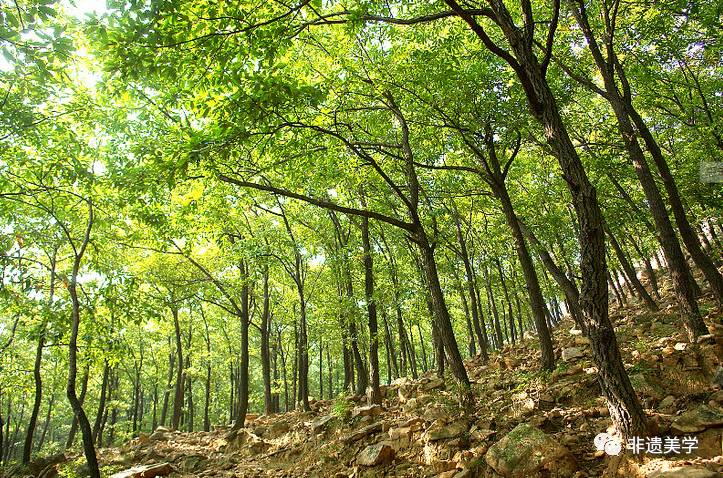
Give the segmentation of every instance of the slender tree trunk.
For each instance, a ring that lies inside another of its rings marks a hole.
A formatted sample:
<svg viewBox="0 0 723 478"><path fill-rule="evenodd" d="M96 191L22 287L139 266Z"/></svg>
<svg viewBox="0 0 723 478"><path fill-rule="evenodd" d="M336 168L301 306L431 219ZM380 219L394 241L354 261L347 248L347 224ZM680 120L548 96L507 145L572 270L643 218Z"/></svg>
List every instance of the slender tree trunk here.
<svg viewBox="0 0 723 478"><path fill-rule="evenodd" d="M166 425L166 421L169 403L170 396L170 392L172 385L174 369L175 369L175 355L171 350L169 353L169 361L168 376L165 389L161 414L161 425L164 426ZM169 336L168 340L169 350L171 349L171 339Z"/></svg>
<svg viewBox="0 0 723 478"><path fill-rule="evenodd" d="M56 396L54 390L49 400L45 418L44 423L42 429L41 435L36 446L36 452L40 452L44 443L51 419L51 415Z"/></svg>
<svg viewBox="0 0 723 478"><path fill-rule="evenodd" d="M496 263L502 286L506 304L508 308L509 328L510 338L513 345L516 341L514 314L513 316L512 306L503 270L502 270L500 261L497 258Z"/></svg>
<svg viewBox="0 0 723 478"><path fill-rule="evenodd" d="M490 346L489 339L483 306L483 302L478 285L478 281L476 273L473 267L471 268L472 274L472 282L473 286L471 291L476 297L480 331L483 342L482 348L485 352L482 357L484 362L484 357L488 355L488 351Z"/></svg>
<svg viewBox="0 0 723 478"><path fill-rule="evenodd" d="M33 372L35 387L34 400L24 442L22 461L23 464L27 464L30 462L36 426L39 413L42 402L42 387L41 368L42 356L45 340L45 323L41 325L40 335L37 344Z"/></svg>
<svg viewBox="0 0 723 478"><path fill-rule="evenodd" d="M106 395L109 384L109 378L110 368L107 359L104 364L99 402L98 408L91 434L94 441L97 441L102 422L103 416L105 412Z"/></svg>
<svg viewBox="0 0 723 478"><path fill-rule="evenodd" d="M539 338L541 354L541 369L546 370L553 370L555 366L555 358L550 331L545 320L545 303L541 290L537 273L526 243L523 232L520 226L520 222L515 212L501 172L499 162L493 149L488 148L490 159L494 170L496 171L497 181L492 183L495 194L500 201L509 227L515 240L516 253L522 268L533 318ZM509 298L500 264L497 264L506 298L509 305ZM511 323L513 324L512 309L510 304L509 310ZM514 330L510 329L511 334L514 342ZM493 145L493 140L490 140L489 144Z"/></svg>
<svg viewBox="0 0 723 478"><path fill-rule="evenodd" d="M418 376L417 355L416 348L414 342L414 337L413 330L411 322L409 325L408 338L407 344L409 347L408 356L410 360L412 376L415 380Z"/></svg>
<svg viewBox="0 0 723 478"><path fill-rule="evenodd" d="M427 358L425 343L420 325L418 323L416 324L422 355L422 360L423 372L429 371L429 364Z"/></svg>
<svg viewBox="0 0 723 478"><path fill-rule="evenodd" d="M171 429L175 430L179 430L183 406L184 396L184 360L178 309L175 304L171 306L175 336L175 341L177 362L178 366L176 370L176 376L173 411L171 422Z"/></svg>
<svg viewBox="0 0 723 478"><path fill-rule="evenodd" d="M323 337L321 334L319 337L319 364L318 368L319 372L319 400L323 400L324 383L323 370Z"/></svg>
<svg viewBox="0 0 723 478"><path fill-rule="evenodd" d="M487 0L495 19L495 23L510 45L511 52L503 52L497 45L489 49L499 56L513 68L525 92L531 113L540 124L553 154L557 159L569 189L580 229L579 237L581 274L585 279L582 283L580 304L583 311L587 334L590 339L593 359L599 370L599 379L603 394L607 400L614 426L625 436L643 434L647 427L645 416L624 368L613 328L608 315L608 298L606 276L605 243L602 217L595 188L590 182L561 117L556 101L546 78L548 60L539 61L533 49L532 25L528 24L524 29L518 27L503 0ZM469 25L472 30L488 48L492 46L492 42L475 18L466 13L456 0L445 1Z"/></svg>
<svg viewBox="0 0 723 478"><path fill-rule="evenodd" d="M431 298L440 340L443 345L447 361L454 376L464 387L468 388L470 384L464 364L456 342L449 314L442 291L433 250L428 241L426 234L420 227L416 238L421 254L422 264Z"/></svg>
<svg viewBox="0 0 723 478"><path fill-rule="evenodd" d="M153 387L152 408L151 431L153 431L158 427L157 418L157 406L159 397L158 390L158 384L159 383L155 382Z"/></svg>
<svg viewBox="0 0 723 478"><path fill-rule="evenodd" d="M5 464L9 459L10 437L10 427L12 419L12 399L8 397L7 405L6 418L4 425L5 425L5 434L4 432L5 439L4 446L2 441L0 441L0 461ZM2 425L0 422L0 426Z"/></svg>
<svg viewBox="0 0 723 478"><path fill-rule="evenodd" d="M292 393L291 397L292 401L292 409L296 409L298 403L297 396L297 384L299 360L299 341L298 324L296 320L294 322L294 354L292 366Z"/></svg>
<svg viewBox="0 0 723 478"><path fill-rule="evenodd" d="M334 386L333 374L334 370L334 365L332 361L331 356L330 347L327 347L326 350L327 374L327 378L328 382L327 383L328 399L333 399L335 395Z"/></svg>
<svg viewBox="0 0 723 478"><path fill-rule="evenodd" d="M206 433L210 431L210 412L211 390L212 371L211 344L208 322L204 313L202 306L200 306L200 311L204 325L206 349L206 371L204 393L204 408L203 429ZM154 387L154 417L153 422L155 423L155 399L157 387Z"/></svg>
<svg viewBox="0 0 723 478"><path fill-rule="evenodd" d="M463 308L467 330L468 340L468 354L470 358L475 356L476 354L475 336L472 323L470 311L468 303L465 292L459 280L457 280L459 287L458 289Z"/></svg>
<svg viewBox="0 0 723 478"><path fill-rule="evenodd" d="M619 307L622 307L624 303L619 291L618 290L612 278L608 271L608 280L610 287L612 290L614 294Z"/></svg>
<svg viewBox="0 0 723 478"><path fill-rule="evenodd" d="M644 266L654 294L659 301L661 298L656 275L649 258L648 255L643 252L634 239L631 243L636 252L642 261Z"/></svg>
<svg viewBox="0 0 723 478"><path fill-rule="evenodd" d="M385 341L387 350L389 354L387 358L387 369L389 370L389 374L396 378L400 377L399 369L393 335L392 334L389 327L387 314L384 308L382 310L382 318L385 330ZM391 377L389 381L391 383Z"/></svg>
<svg viewBox="0 0 723 478"><path fill-rule="evenodd" d="M237 397L238 401L234 419L234 424L233 429L237 430L245 426L246 415L248 410L249 394L249 331L250 317L249 313L250 293L250 278L247 264L243 260L239 266L242 281L241 290L240 324L241 334L241 343L240 364ZM302 318L305 328L305 306L303 302L303 294L301 294L302 300ZM304 335L304 347L306 347L306 340ZM308 373L306 374L301 376L307 377Z"/></svg>
<svg viewBox="0 0 723 478"><path fill-rule="evenodd" d="M24 443L22 461L23 464L29 464L31 457L33 440L38 417L42 401L42 385L41 368L43 348L45 344L46 322L43 317L40 326L33 371L33 374L35 386L34 401ZM48 304L52 305L54 300L55 286L55 278L57 246L50 257L50 264L49 291Z"/></svg>
<svg viewBox="0 0 723 478"><path fill-rule="evenodd" d="M268 267L265 266L263 276L263 308L261 318L261 352L262 374L264 390L264 413L267 415L273 413L273 405L272 398L270 350L270 336L271 332L270 315L270 311L269 274Z"/></svg>
<svg viewBox="0 0 723 478"><path fill-rule="evenodd" d="M21 427L24 420L26 411L24 402L21 402L20 414L15 421L12 437L8 443L8 449L6 452L6 456L5 461L10 461L16 454L16 444L18 443L18 439ZM11 435L7 432L8 437Z"/></svg>
<svg viewBox="0 0 723 478"><path fill-rule="evenodd" d="M77 344L80 325L80 303L77 292L77 280L82 259L90 239L90 235L93 223L93 212L92 203L88 200L88 220L82 244L78 248L74 248L75 256L71 276L67 286L71 299L72 306L71 323L71 328L69 337L68 378L66 390L71 407L78 421L83 439L85 455L90 478L100 478L99 466L95 452L90 424L76 393L77 361Z"/></svg>
<svg viewBox="0 0 723 478"><path fill-rule="evenodd" d="M373 263L369 233L369 221L367 217L362 217L361 220L362 244L363 244L365 280L365 298L367 309L369 336L369 381L368 402L371 404L381 404L382 398L380 387L379 365L378 354L378 330L376 301L374 295L374 286Z"/></svg>
<svg viewBox="0 0 723 478"><path fill-rule="evenodd" d="M89 371L90 365L86 363L85 371L81 380L81 392L79 398L81 405L83 405L87 392L89 376ZM70 449L73 445L77 431L78 427L77 419L73 416L70 430L65 445L65 449ZM2 449L0 445L0 450Z"/></svg>
<svg viewBox="0 0 723 478"><path fill-rule="evenodd" d="M498 310L496 306L489 276L486 266L483 270L484 274L484 278L486 286L488 299L492 312L494 320L494 328L498 346L498 350L501 351L503 346L504 342L502 334L502 329L500 325Z"/></svg>
<svg viewBox="0 0 723 478"><path fill-rule="evenodd" d="M280 385L280 378L278 362L279 360L280 350L278 346L274 343L272 356L273 358L273 372L272 407L272 413L280 413L280 394L278 388ZM273 333L271 336L273 341Z"/></svg>
<svg viewBox="0 0 723 478"><path fill-rule="evenodd" d="M284 409L286 413L290 411L290 406L288 378L287 370L286 359L285 353L283 349L282 344L281 330L279 330L277 336L277 345L279 349L279 356L282 363L282 370L284 389L284 395L285 405Z"/></svg>
<svg viewBox="0 0 723 478"><path fill-rule="evenodd" d="M621 265L628 279L649 310L654 311L658 310L658 306L644 287L637 277L636 272L631 264L628 260L617 240L608 229L606 232Z"/></svg>
<svg viewBox="0 0 723 478"><path fill-rule="evenodd" d="M4 455L5 445L5 440L4 429L5 423L3 419L2 412L2 403L0 400L0 466L5 463Z"/></svg>
<svg viewBox="0 0 723 478"><path fill-rule="evenodd" d="M664 185L668 198L682 241L696 264L703 274L709 284L719 306L723 306L723 275L718 271L710 257L703 252L698 238L689 222L675 181L660 148L644 120L634 108L630 100L627 105L628 112L644 141L653 159ZM707 333L705 327L698 323L688 323L696 319L687 317L685 322L689 337ZM666 261L670 264L669 260L666 256Z"/></svg>
<svg viewBox="0 0 723 478"><path fill-rule="evenodd" d="M489 358L486 343L486 338L483 333L480 323L480 308L478 304L475 282L475 275L472 268L466 243L462 234L461 225L458 215L455 215L457 242L459 243L461 256L465 270L467 288L470 298L470 306L472 317L472 322L478 343L480 344L480 351L483 362L487 362Z"/></svg>

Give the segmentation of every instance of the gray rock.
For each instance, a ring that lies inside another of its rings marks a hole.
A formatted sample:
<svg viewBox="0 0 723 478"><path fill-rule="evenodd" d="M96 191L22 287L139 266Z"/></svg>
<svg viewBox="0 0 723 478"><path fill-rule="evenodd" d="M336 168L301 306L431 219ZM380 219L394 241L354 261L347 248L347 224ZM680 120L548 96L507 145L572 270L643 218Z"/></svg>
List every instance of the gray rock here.
<svg viewBox="0 0 723 478"><path fill-rule="evenodd" d="M582 349L578 347L569 347L562 350L562 358L565 362L573 359L581 358L585 355Z"/></svg>
<svg viewBox="0 0 723 478"><path fill-rule="evenodd" d="M364 466L372 466L389 463L395 458L395 450L387 442L381 442L370 446L369 446L362 450L357 456L357 464Z"/></svg>
<svg viewBox="0 0 723 478"><path fill-rule="evenodd" d="M354 408L352 412L352 418L367 416L375 417L381 414L383 410L381 405L374 404L372 405L363 406Z"/></svg>
<svg viewBox="0 0 723 478"><path fill-rule="evenodd" d="M647 475L646 478L715 478L720 477L720 474L703 468L691 467L680 467L665 471L657 471Z"/></svg>
<svg viewBox="0 0 723 478"><path fill-rule="evenodd" d="M707 428L723 426L723 412L719 409L710 407L707 405L701 405L694 409L687 411L673 421L671 428L680 433L690 433L701 432Z"/></svg>
<svg viewBox="0 0 723 478"><path fill-rule="evenodd" d="M310 423L313 435L323 432L322 431L326 428L328 424L334 420L334 416L330 415L326 415L324 416L320 416L315 419Z"/></svg>
<svg viewBox="0 0 723 478"><path fill-rule="evenodd" d="M570 451L556 440L538 429L524 423L519 425L499 441L489 448L485 456L486 463L499 474L507 478L533 478L553 476L562 478L572 477L577 470L576 462Z"/></svg>
<svg viewBox="0 0 723 478"><path fill-rule="evenodd" d="M424 438L428 441L437 441L439 440L455 438L460 436L468 431L468 422L461 420L446 424L437 420L425 433Z"/></svg>

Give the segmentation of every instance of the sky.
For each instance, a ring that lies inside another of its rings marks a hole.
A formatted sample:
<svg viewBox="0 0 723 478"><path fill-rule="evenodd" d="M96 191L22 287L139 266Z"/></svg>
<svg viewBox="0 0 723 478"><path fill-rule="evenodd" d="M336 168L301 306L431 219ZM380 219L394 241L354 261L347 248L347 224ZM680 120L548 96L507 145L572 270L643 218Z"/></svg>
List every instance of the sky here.
<svg viewBox="0 0 723 478"><path fill-rule="evenodd" d="M87 14L96 13L101 14L107 11L107 8L105 0L61 0L61 3L69 14L78 18L82 18Z"/></svg>

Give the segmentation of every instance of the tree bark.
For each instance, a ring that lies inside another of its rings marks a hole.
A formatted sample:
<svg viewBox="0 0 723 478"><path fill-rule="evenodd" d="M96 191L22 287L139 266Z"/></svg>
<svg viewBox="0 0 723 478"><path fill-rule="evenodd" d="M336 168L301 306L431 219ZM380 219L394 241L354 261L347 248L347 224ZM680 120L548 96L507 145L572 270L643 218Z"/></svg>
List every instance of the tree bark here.
<svg viewBox="0 0 723 478"><path fill-rule="evenodd" d="M55 402L55 392L53 391L49 400L46 415L42 429L41 435L36 445L36 452L38 452L42 449L50 423L53 406Z"/></svg>
<svg viewBox="0 0 723 478"><path fill-rule="evenodd" d="M263 306L261 318L261 352L262 374L264 390L264 412L267 416L273 413L273 405L271 389L271 371L270 348L270 335L271 331L270 316L269 271L265 266L263 274Z"/></svg>
<svg viewBox="0 0 723 478"><path fill-rule="evenodd" d="M609 319L603 220L594 186L590 182L561 117L556 101L545 76L551 52L540 62L533 52L534 24L531 20L532 13L528 12L523 16L527 19L525 29L518 28L503 0L488 0L496 25L507 40L512 52L503 50L493 42L479 23L454 0L445 1L466 22L487 48L507 62L514 70L525 92L532 115L541 125L548 143L559 164L571 195L580 230L579 236L581 273L584 278L581 289L581 305L594 361L599 370L600 384L609 407L614 426L626 436L643 434L647 426L645 416L625 371L612 325ZM553 38L554 30L551 26L548 38ZM554 13L556 19L559 9L559 3Z"/></svg>
<svg viewBox="0 0 723 478"><path fill-rule="evenodd" d="M174 328L175 344L175 351L178 366L176 370L176 375L173 410L171 421L171 430L179 430L183 406L184 396L184 364L183 347L181 337L181 332L179 320L179 313L178 308L175 303L171 307Z"/></svg>
<svg viewBox="0 0 723 478"><path fill-rule="evenodd" d="M77 343L80 325L80 302L77 291L77 279L83 257L89 243L94 220L92 202L88 199L88 217L85 231L82 242L78 248L74 247L74 260L70 279L67 286L71 299L72 306L71 321L71 329L69 338L68 377L66 393L72 409L78 421L83 439L84 451L90 478L100 478L100 472L92 436L92 431L88 419L76 394L77 360Z"/></svg>
<svg viewBox="0 0 723 478"><path fill-rule="evenodd" d="M486 363L489 359L487 348L486 338L482 330L480 322L480 309L475 285L475 276L472 269L466 242L462 234L461 225L458 214L455 214L455 220L457 240L460 248L460 255L464 265L465 271L467 288L470 298L470 311L472 315L472 322L477 340L480 345L480 352L483 362Z"/></svg>
<svg viewBox="0 0 723 478"><path fill-rule="evenodd" d="M161 425L165 426L166 422L167 415L170 396L170 392L172 384L173 379L173 375L175 368L175 355L171 350L169 353L169 361L168 376L165 389L161 414ZM171 340L169 336L169 349L171 344Z"/></svg>
<svg viewBox="0 0 723 478"><path fill-rule="evenodd" d="M369 233L369 219L365 217L361 217L361 229L364 259L363 257L365 276L365 298L367 309L369 336L369 379L368 402L371 404L381 404L382 398L380 387L380 381L378 353L378 327L376 301L374 295L374 286L373 263ZM366 208L365 201L361 201Z"/></svg>
<svg viewBox="0 0 723 478"><path fill-rule="evenodd" d="M541 355L541 369L546 370L553 370L555 366L555 358L550 331L545 320L545 302L541 290L536 270L522 231L519 220L515 211L505 183L499 160L494 150L494 141L491 137L488 141L488 154L495 174L491 184L496 197L500 200L506 220L515 241L515 249L522 268L533 318L539 338ZM500 264L497 263L505 295L509 305L509 298ZM514 323L511 304L509 310L511 323ZM514 330L510 329L510 333L514 336Z"/></svg>
<svg viewBox="0 0 723 478"><path fill-rule="evenodd" d="M606 231L611 244L625 273L625 274L639 296L643 301L648 309L652 311L658 311L658 306L644 287L637 277L635 269L628 260L614 235L613 235L608 228Z"/></svg>
<svg viewBox="0 0 723 478"><path fill-rule="evenodd" d="M105 412L106 395L109 384L109 374L110 368L106 359L104 365L98 409L92 430L92 437L94 441L96 441L101 427L103 416Z"/></svg>
<svg viewBox="0 0 723 478"><path fill-rule="evenodd" d="M237 394L237 407L235 412L233 429L237 430L245 426L246 415L248 410L249 392L249 331L250 317L249 313L250 289L250 277L248 267L245 261L241 261L239 268L241 281L240 314L241 344L238 387Z"/></svg>
<svg viewBox="0 0 723 478"><path fill-rule="evenodd" d="M29 464L31 457L33 440L38 416L42 401L42 385L41 368L43 348L45 344L46 325L46 319L42 317L40 326L33 371L34 383L35 383L34 400L33 406L25 437L22 460L22 464ZM49 291L48 304L52 305L54 299L56 274L55 276L57 248L57 246L50 257L49 286Z"/></svg>

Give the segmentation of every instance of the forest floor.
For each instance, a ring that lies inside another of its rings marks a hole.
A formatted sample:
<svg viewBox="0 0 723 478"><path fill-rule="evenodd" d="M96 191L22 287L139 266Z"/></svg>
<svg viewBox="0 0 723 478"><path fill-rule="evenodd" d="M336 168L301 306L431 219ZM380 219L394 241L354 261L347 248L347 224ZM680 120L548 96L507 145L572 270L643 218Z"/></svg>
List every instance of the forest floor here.
<svg viewBox="0 0 723 478"><path fill-rule="evenodd" d="M424 477L570 476L579 477L615 476L628 477L723 477L723 367L723 314L704 301L702 311L711 333L695 344L686 343L669 283L661 281L661 310L654 313L644 311L636 304L610 310L626 367L647 414L659 429L658 435L669 445L681 444L680 453L658 454L651 439L636 456L630 449L619 458L595 449L594 437L610 427L611 421L597 382L587 342L570 320L562 322L554 333L559 366L552 374L539 372L539 355L534 338L528 338L492 355L486 365L477 357L466 362L475 399L474 413L464 414L451 379L445 384L431 372L416 380L402 378L383 388L385 398L382 406L366 406L364 397L314 401L310 412L293 412L253 418L237 433L221 427L211 432L182 433L160 429L150 435L143 434L120 448L99 449L99 458L109 476L138 465L170 463L173 477L374 477L379 476ZM118 476L142 476L139 469ZM698 448L688 450L690 442Z"/></svg>

